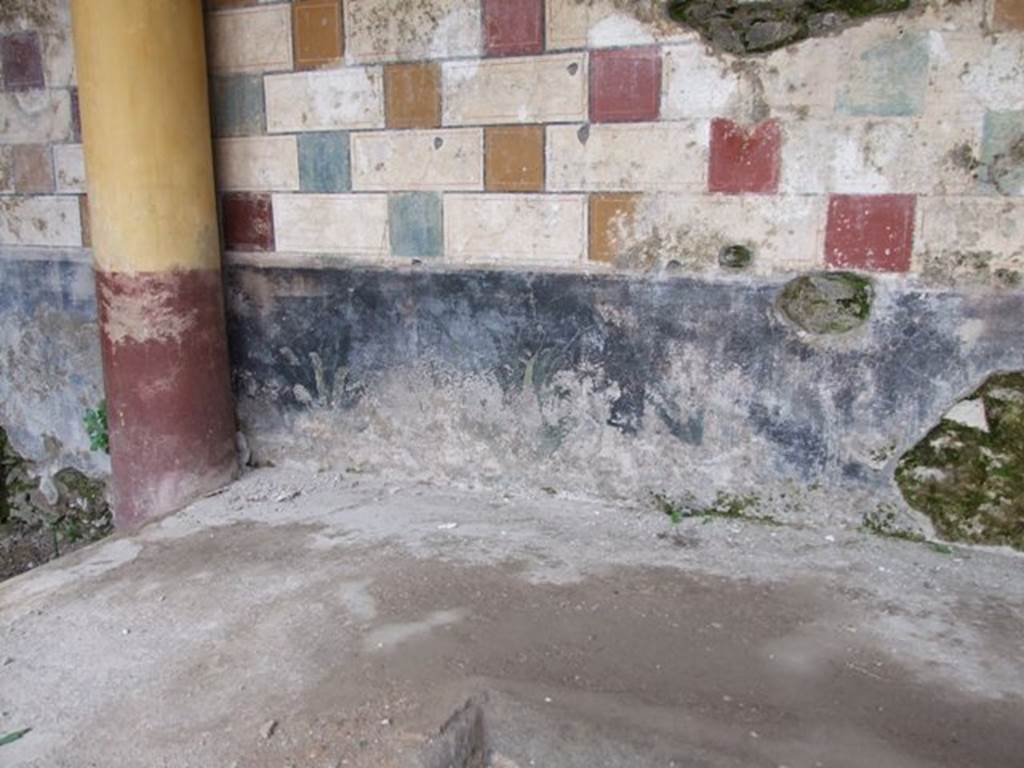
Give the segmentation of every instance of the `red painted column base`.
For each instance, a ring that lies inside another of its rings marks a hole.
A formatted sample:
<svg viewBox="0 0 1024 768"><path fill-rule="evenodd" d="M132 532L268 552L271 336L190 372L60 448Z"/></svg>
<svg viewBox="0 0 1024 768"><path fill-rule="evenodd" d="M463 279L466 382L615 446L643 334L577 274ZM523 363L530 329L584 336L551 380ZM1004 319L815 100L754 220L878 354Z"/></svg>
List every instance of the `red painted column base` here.
<svg viewBox="0 0 1024 768"><path fill-rule="evenodd" d="M192 270L160 273L96 273L113 479L113 506L116 525L129 526L182 507L196 497L229 483L237 474L234 407L231 388L220 270Z"/></svg>

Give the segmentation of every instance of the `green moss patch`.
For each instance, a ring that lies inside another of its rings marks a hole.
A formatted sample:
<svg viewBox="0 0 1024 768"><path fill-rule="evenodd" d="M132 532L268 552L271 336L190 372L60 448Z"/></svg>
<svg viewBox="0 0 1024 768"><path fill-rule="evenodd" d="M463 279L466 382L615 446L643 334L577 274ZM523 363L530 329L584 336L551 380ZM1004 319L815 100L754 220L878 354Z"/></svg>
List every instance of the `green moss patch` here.
<svg viewBox="0 0 1024 768"><path fill-rule="evenodd" d="M977 410L984 409L984 420L970 424L945 418L900 459L896 472L896 480L908 504L929 516L939 534L946 540L991 545L1008 545L1024 551L1024 371L992 376L967 399Z"/></svg>
<svg viewBox="0 0 1024 768"><path fill-rule="evenodd" d="M749 247L739 244L734 244L722 248L719 253L719 265L725 268L736 270L744 269L752 263L753 259L753 252Z"/></svg>
<svg viewBox="0 0 1024 768"><path fill-rule="evenodd" d="M30 481L26 472L26 463L13 449L10 445L5 431L0 428L0 526L8 523L12 517L16 508L18 500L23 494L35 487Z"/></svg>
<svg viewBox="0 0 1024 768"><path fill-rule="evenodd" d="M760 500L756 494L742 495L719 492L710 504L700 505L681 500L675 500L663 494L655 493L652 498L655 508L670 518L673 524L678 524L687 519L702 519L706 521L715 518L736 519L776 526L782 524L770 515L756 513Z"/></svg>
<svg viewBox="0 0 1024 768"><path fill-rule="evenodd" d="M112 531L112 515L107 501L105 484L73 468L62 469L52 478L57 500L49 503L40 490L40 479L33 471L33 465L14 451L4 430L0 428L0 580L17 574L85 544L103 538Z"/></svg>

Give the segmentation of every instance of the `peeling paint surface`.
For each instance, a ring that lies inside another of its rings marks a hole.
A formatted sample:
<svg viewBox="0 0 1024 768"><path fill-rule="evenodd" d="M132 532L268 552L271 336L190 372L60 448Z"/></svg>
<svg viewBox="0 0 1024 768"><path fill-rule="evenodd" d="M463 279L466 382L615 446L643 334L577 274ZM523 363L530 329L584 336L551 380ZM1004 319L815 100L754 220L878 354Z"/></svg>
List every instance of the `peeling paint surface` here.
<svg viewBox="0 0 1024 768"><path fill-rule="evenodd" d="M105 320L104 331L110 343L115 346L128 342L137 343L156 341L180 344L187 340L187 335L196 328L198 310L193 307L182 307L178 293L183 273L177 272L151 274L136 280L112 280L99 282L100 299Z"/></svg>

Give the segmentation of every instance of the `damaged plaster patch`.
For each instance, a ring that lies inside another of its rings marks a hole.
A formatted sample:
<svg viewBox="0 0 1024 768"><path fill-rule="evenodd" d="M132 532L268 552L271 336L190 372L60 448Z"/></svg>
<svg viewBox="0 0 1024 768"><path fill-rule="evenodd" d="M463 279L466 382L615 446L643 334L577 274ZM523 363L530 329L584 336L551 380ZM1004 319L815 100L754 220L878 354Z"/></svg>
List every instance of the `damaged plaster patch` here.
<svg viewBox="0 0 1024 768"><path fill-rule="evenodd" d="M1024 284L1024 254L1001 255L987 250L965 250L961 251L925 251L921 257L921 277L930 284L966 288L1014 289Z"/></svg>
<svg viewBox="0 0 1024 768"><path fill-rule="evenodd" d="M588 46L596 48L615 46L620 40L627 39L638 44L645 43L655 43L656 39L646 23L636 18L621 14L614 14L601 20L588 31Z"/></svg>
<svg viewBox="0 0 1024 768"><path fill-rule="evenodd" d="M981 158L978 162L982 170L980 177L985 187L1005 196L1018 196L1024 193L1024 111L989 111L985 115Z"/></svg>
<svg viewBox="0 0 1024 768"><path fill-rule="evenodd" d="M801 269L812 265L802 260L813 246L811 223L820 212L816 201L806 198L771 196L742 196L724 195L701 198L696 196L655 194L641 196L636 202L632 214L613 218L609 223L609 238L615 265L620 269L644 272L707 272L719 266L719 255L725 247L740 246L749 249L757 257L750 266L765 271L781 267Z"/></svg>
<svg viewBox="0 0 1024 768"><path fill-rule="evenodd" d="M3 196L0 200L0 244L52 247L78 247L81 243L80 215L77 201L73 198L41 195L28 196Z"/></svg>
<svg viewBox="0 0 1024 768"><path fill-rule="evenodd" d="M659 269L696 271L703 271L714 263L715 255L719 249L717 244L724 236L720 234L702 234L696 227L681 226L674 228L664 228L654 225L640 238L635 240L620 251L616 259L616 266L623 269L650 271Z"/></svg>
<svg viewBox="0 0 1024 768"><path fill-rule="evenodd" d="M981 151L977 155L971 143L963 142L952 147L946 157L947 163L970 177L981 190L988 194L993 193L1007 197L1020 196L1024 191L1024 111L989 111L985 113Z"/></svg>
<svg viewBox="0 0 1024 768"><path fill-rule="evenodd" d="M593 7L597 4L608 7L624 18L630 18L643 24L658 24L666 21L667 19L662 0L573 0L577 6Z"/></svg>
<svg viewBox="0 0 1024 768"><path fill-rule="evenodd" d="M778 298L778 307L783 316L808 333L819 334L842 334L853 330L864 324L869 318L873 296L871 284L866 278L848 272L829 272L802 276L787 283Z"/></svg>
<svg viewBox="0 0 1024 768"><path fill-rule="evenodd" d="M181 343L197 323L197 310L181 308L179 297L173 283L175 279L173 274L163 278L147 279L142 290L100 283L100 299L104 320L104 331L112 345L118 345L128 341L138 343L153 341L165 341Z"/></svg>
<svg viewBox="0 0 1024 768"><path fill-rule="evenodd" d="M762 2L745 0L669 0L668 13L671 18L696 29L707 42L718 50L738 55L763 53L796 43L807 38L832 34L872 16L907 10L911 5L910 0L775 0Z"/></svg>
<svg viewBox="0 0 1024 768"><path fill-rule="evenodd" d="M986 416L984 402L979 399L968 399L959 403L952 408L943 416L944 420L954 422L973 429L988 433L989 427Z"/></svg>

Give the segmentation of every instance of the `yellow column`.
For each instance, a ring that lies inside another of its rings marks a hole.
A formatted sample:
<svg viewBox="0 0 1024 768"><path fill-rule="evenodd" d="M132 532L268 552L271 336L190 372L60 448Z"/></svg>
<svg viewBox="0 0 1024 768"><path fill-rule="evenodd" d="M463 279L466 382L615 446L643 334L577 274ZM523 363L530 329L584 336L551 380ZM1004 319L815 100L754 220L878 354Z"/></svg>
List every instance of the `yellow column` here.
<svg viewBox="0 0 1024 768"><path fill-rule="evenodd" d="M230 388L221 280L201 0L72 0L73 26L110 431L115 517L121 525L166 512L230 480L235 471L233 407Z"/></svg>
<svg viewBox="0 0 1024 768"><path fill-rule="evenodd" d="M220 258L215 197L201 0L73 0L72 6L80 106L82 115L95 263L102 271L129 272L217 268Z"/></svg>

